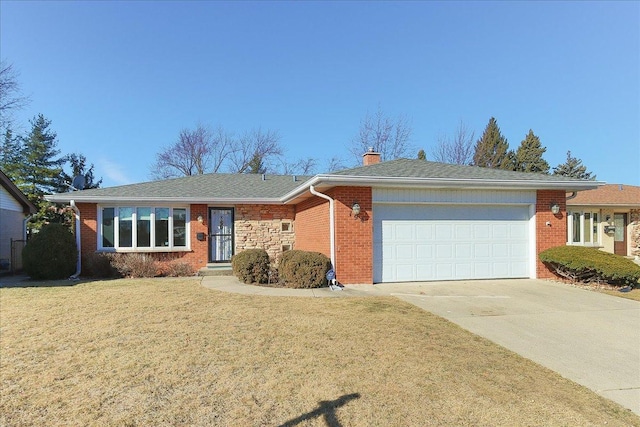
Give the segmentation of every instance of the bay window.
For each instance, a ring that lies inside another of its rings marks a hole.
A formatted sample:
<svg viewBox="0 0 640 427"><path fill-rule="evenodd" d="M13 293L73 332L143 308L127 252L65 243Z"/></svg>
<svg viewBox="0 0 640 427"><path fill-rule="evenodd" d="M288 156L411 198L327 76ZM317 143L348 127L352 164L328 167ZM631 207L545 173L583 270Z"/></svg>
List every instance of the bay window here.
<svg viewBox="0 0 640 427"><path fill-rule="evenodd" d="M568 233L567 240L568 244L573 245L596 246L600 245L600 233L598 225L599 212L579 211L574 211L572 212L568 212L568 225L567 229Z"/></svg>
<svg viewBox="0 0 640 427"><path fill-rule="evenodd" d="M188 209L184 207L122 206L99 206L98 211L99 232L98 239L98 250L149 251L188 250Z"/></svg>

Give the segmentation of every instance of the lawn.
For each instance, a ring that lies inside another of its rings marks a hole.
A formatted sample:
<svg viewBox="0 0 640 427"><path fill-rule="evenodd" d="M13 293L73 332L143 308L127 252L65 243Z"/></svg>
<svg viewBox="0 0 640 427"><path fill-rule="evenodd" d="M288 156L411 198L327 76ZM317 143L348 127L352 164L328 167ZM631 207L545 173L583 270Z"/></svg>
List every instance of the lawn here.
<svg viewBox="0 0 640 427"><path fill-rule="evenodd" d="M471 425L475 426L558 425L640 425L639 416L558 375L431 314L394 298L312 298L241 296L202 288L197 278L100 281L61 286L0 289L0 425L5 426L164 426L384 426Z"/></svg>

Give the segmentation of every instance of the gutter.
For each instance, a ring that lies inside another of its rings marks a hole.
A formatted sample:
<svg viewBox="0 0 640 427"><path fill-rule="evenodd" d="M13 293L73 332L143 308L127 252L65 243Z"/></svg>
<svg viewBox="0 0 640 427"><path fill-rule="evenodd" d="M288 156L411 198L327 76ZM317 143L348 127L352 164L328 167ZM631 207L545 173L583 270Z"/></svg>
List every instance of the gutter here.
<svg viewBox="0 0 640 427"><path fill-rule="evenodd" d="M330 215L329 219L330 223L330 255L332 267L337 274L335 259L335 232L334 209L334 199L325 194L316 191L313 185L310 185L309 190L312 194L327 200L329 201L329 205Z"/></svg>
<svg viewBox="0 0 640 427"><path fill-rule="evenodd" d="M80 212L76 205L74 199L70 200L70 204L75 213L75 232L77 251L78 252L77 257L76 272L68 278L70 280L78 280L81 272L81 247L80 224Z"/></svg>

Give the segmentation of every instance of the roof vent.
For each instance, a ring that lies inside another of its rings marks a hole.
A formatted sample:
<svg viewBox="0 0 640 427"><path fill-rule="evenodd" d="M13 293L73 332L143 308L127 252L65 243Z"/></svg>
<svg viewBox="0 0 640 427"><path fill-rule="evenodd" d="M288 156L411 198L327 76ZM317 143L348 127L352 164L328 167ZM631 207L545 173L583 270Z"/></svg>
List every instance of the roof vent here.
<svg viewBox="0 0 640 427"><path fill-rule="evenodd" d="M266 175L264 174L262 174L262 181L266 181Z"/></svg>
<svg viewBox="0 0 640 427"><path fill-rule="evenodd" d="M622 191L623 191L623 185L621 184L619 184L619 190Z"/></svg>
<svg viewBox="0 0 640 427"><path fill-rule="evenodd" d="M296 182L297 182L297 176L295 175L293 175L293 181Z"/></svg>

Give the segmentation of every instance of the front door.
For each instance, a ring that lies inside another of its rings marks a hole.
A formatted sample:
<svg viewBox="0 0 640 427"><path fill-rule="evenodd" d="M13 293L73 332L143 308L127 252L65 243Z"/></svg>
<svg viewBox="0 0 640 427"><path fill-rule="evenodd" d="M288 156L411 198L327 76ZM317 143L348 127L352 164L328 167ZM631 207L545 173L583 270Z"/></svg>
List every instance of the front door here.
<svg viewBox="0 0 640 427"><path fill-rule="evenodd" d="M209 208L209 262L214 263L223 263L230 262L233 254L233 242L234 232L233 228L234 220L234 213L233 208Z"/></svg>
<svg viewBox="0 0 640 427"><path fill-rule="evenodd" d="M627 256L627 242L626 238L627 214L617 213L614 216L615 233L614 234L614 253L618 255Z"/></svg>

